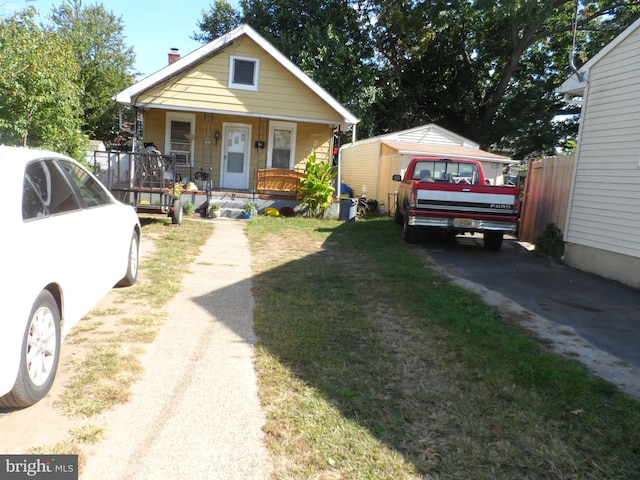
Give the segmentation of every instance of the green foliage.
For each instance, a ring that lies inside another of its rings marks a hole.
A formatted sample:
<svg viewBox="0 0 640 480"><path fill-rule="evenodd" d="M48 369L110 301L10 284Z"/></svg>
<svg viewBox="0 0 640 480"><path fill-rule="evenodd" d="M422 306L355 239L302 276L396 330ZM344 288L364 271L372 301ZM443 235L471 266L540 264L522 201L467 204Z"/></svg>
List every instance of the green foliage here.
<svg viewBox="0 0 640 480"><path fill-rule="evenodd" d="M79 65L69 42L53 31L37 25L34 20L36 13L35 9L27 9L7 19L0 19L0 143L52 149L79 159L83 158L86 145L86 137L80 133L81 108L77 83L79 76Z"/></svg>
<svg viewBox="0 0 640 480"><path fill-rule="evenodd" d="M257 204L254 202L248 202L245 206L243 211L247 214L252 215L256 215L257 213Z"/></svg>
<svg viewBox="0 0 640 480"><path fill-rule="evenodd" d="M560 230L554 223L549 223L542 234L535 239L536 251L548 256L557 261L561 259L564 253L564 245L562 232Z"/></svg>
<svg viewBox="0 0 640 480"><path fill-rule="evenodd" d="M239 11L229 11L226 2L217 1L199 26L212 33L198 37L204 40L221 33L227 18L248 23L339 101L362 119L357 132L363 138L433 122L480 143L482 147L509 151L514 158L553 153L556 146L577 134L576 111L563 104L554 90L571 74L568 58L572 45L572 29L576 0L541 1L533 0L424 2L400 0L241 0ZM577 42L578 67L594 55L640 15L640 3L626 0L580 1ZM553 121L557 114L569 115L564 122Z"/></svg>
<svg viewBox="0 0 640 480"><path fill-rule="evenodd" d="M331 164L327 162L317 161L315 151L309 157L305 166L305 172L306 176L301 180L301 188L298 197L298 199L303 208L307 208L307 215L322 218L325 214L330 205L334 190L333 183L336 173Z"/></svg>
<svg viewBox="0 0 640 480"><path fill-rule="evenodd" d="M241 14L235 10L231 4L226 0L214 0L208 12L202 10L202 19L196 23L201 32L196 32L192 35L191 39L205 43L209 42L227 33L237 27L241 24Z"/></svg>
<svg viewBox="0 0 640 480"><path fill-rule="evenodd" d="M194 213L195 209L194 205L191 201L187 201L183 203L183 213L186 215L191 215Z"/></svg>
<svg viewBox="0 0 640 480"><path fill-rule="evenodd" d="M89 138L102 140L109 144L120 134L117 106L111 98L114 94L126 88L133 83L133 76L129 73L133 68L135 56L132 48L126 46L123 33L122 17L117 17L100 4L84 6L80 0L66 0L59 7L53 9L50 17L58 34L71 45L80 67L79 76L77 82L80 89L80 101L83 109L82 120L82 130Z"/></svg>

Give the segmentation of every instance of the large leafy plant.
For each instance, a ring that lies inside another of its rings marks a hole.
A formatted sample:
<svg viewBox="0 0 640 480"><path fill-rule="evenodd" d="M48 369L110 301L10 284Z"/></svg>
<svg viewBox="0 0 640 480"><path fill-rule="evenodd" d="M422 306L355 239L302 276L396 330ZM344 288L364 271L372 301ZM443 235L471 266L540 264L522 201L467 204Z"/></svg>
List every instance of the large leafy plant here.
<svg viewBox="0 0 640 480"><path fill-rule="evenodd" d="M314 150L308 158L305 167L305 176L301 181L301 188L298 195L298 199L302 207L306 209L307 216L312 217L312 216L322 218L325 214L330 205L334 190L333 183L336 173L331 164L327 162L318 161Z"/></svg>

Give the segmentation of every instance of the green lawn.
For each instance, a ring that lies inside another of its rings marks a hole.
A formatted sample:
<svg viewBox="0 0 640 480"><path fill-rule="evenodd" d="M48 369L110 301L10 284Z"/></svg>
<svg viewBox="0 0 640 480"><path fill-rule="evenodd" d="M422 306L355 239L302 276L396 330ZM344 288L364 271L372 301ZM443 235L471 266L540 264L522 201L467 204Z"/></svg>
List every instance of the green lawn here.
<svg viewBox="0 0 640 480"><path fill-rule="evenodd" d="M482 303L478 295L465 291L431 269L418 248L401 242L399 229L390 218L375 218L349 223L298 218L256 217L246 224L254 260L255 329L259 339L257 359L261 397L267 413L266 436L276 464L275 478L360 479L445 478L474 479L637 479L640 468L640 403L616 391L612 386L590 375L580 363L552 353L526 331Z"/></svg>

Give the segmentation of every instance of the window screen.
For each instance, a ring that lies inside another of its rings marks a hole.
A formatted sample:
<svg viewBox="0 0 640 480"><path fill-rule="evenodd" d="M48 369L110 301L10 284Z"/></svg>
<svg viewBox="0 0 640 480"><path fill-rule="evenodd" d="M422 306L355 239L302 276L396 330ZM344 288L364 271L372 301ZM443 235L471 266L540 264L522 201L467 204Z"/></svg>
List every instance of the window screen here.
<svg viewBox="0 0 640 480"><path fill-rule="evenodd" d="M256 61L235 59L234 61L233 78L232 82L235 84L245 85L249 85L251 86L255 85L255 67Z"/></svg>

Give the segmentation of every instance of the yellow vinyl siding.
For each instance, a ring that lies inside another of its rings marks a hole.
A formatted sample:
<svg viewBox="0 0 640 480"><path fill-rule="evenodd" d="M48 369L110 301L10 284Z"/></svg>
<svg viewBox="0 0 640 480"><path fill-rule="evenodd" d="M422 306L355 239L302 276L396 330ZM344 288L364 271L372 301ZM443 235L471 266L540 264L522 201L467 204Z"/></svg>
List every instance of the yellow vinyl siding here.
<svg viewBox="0 0 640 480"><path fill-rule="evenodd" d="M302 118L327 122L340 123L344 120L323 100L268 54L251 39L245 36L238 46L230 45L207 60L187 71L140 95L137 100L137 104L154 104L178 109L201 110L286 118ZM237 56L259 59L258 91L251 91L229 88L230 56Z"/></svg>
<svg viewBox="0 0 640 480"><path fill-rule="evenodd" d="M222 137L216 144L215 137L215 132L223 132L223 123L230 123L250 125L252 133L250 154L251 158L250 169L250 190L254 187L255 173L258 168L265 168L267 161L269 121L263 118L257 118L235 115L207 114L207 119L213 119L211 127L207 129L205 123L205 113L196 113L195 163L192 168L179 168L180 173L193 179L194 174L201 169L211 174L214 189L220 188L220 171L222 151ZM302 170L310 154L315 150L318 160L331 162L332 130L327 124L297 123L297 128L295 162L294 168ZM164 153L165 144L166 115L168 110L150 109L145 113L144 134L144 142L154 142L160 151ZM265 149L255 148L256 141L265 141Z"/></svg>
<svg viewBox="0 0 640 480"><path fill-rule="evenodd" d="M374 199L386 201L386 198L379 198L378 185L378 178L380 159L380 143L378 141L357 145L351 148L343 148L342 156L341 181L353 189L355 198L363 195L370 199Z"/></svg>

